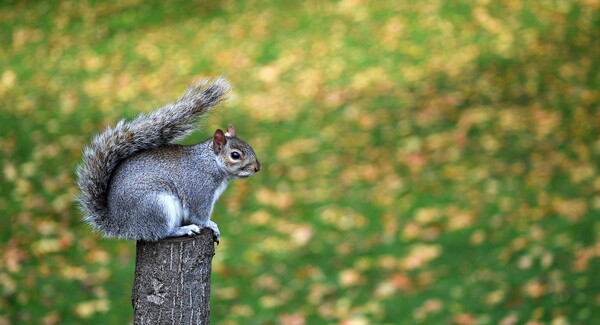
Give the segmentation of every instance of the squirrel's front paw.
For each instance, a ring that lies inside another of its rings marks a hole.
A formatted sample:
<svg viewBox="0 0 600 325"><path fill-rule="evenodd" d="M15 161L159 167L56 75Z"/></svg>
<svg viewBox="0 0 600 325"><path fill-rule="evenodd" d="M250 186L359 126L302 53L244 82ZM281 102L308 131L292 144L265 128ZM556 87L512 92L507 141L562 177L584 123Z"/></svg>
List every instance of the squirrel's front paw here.
<svg viewBox="0 0 600 325"><path fill-rule="evenodd" d="M213 241L217 243L217 245L219 245L220 239L220 231L217 225L214 221L210 220L208 220L204 226L206 228L208 228L212 230L213 232Z"/></svg>

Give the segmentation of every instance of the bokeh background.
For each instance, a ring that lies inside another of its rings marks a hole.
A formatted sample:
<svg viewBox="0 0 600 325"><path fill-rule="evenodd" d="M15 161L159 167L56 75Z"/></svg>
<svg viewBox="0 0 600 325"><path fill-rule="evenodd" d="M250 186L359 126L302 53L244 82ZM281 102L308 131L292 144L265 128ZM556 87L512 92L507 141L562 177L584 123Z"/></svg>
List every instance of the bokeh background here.
<svg viewBox="0 0 600 325"><path fill-rule="evenodd" d="M103 239L84 225L72 199L78 192L73 179L84 145L106 126L174 101L194 79L224 75L235 84L234 98L206 120L202 129L184 142L194 143L208 138L216 128L234 124L240 137L253 145L265 168L251 179L233 182L216 206L213 219L221 226L222 238L213 263L211 319L214 324L504 324L597 324L600 320L600 142L599 138L600 2L596 0L518 1L514 0L392 1L343 0L339 1L8 1L0 3L0 324L127 324L133 320L130 299L135 254L133 242Z"/></svg>

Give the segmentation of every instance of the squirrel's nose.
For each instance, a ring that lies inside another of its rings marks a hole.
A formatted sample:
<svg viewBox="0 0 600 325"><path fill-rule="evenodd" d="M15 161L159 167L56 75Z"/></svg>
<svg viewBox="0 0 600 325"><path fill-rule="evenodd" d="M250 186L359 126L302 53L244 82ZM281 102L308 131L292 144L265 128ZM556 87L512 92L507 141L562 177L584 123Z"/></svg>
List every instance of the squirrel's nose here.
<svg viewBox="0 0 600 325"><path fill-rule="evenodd" d="M254 171L257 172L261 169L261 165L260 162L257 161L255 165L254 166Z"/></svg>

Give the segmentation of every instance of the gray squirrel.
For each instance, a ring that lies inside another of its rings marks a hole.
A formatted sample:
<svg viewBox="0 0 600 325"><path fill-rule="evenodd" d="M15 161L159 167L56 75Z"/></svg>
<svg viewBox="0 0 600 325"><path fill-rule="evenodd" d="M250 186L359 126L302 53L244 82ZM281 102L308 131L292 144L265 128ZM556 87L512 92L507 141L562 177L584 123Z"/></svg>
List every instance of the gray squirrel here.
<svg viewBox="0 0 600 325"><path fill-rule="evenodd" d="M133 240L155 241L168 237L174 237L197 234L203 227L212 229L215 242L219 243L220 233L217 224L210 219L215 202L223 192L231 179L248 178L262 168L252 148L245 142L237 138L234 127L229 125L226 132L218 128L212 138L196 145L184 146L173 143L193 132L199 119L203 117L216 105L222 102L231 87L230 83L221 77L211 83L207 80L191 85L180 99L149 114L143 114L129 122L122 120L115 126L96 136L85 150L83 163L77 170L78 182L81 192L77 199L86 222L107 237L115 237Z"/></svg>

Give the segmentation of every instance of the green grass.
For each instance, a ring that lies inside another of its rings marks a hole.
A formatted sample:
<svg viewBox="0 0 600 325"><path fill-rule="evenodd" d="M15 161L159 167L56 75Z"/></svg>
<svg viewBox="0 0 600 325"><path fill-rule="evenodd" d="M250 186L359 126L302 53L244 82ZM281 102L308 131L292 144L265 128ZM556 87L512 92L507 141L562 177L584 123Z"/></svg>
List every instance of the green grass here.
<svg viewBox="0 0 600 325"><path fill-rule="evenodd" d="M83 224L73 201L77 191L73 176L84 146L94 134L121 118L147 112L177 98L194 78L223 75L235 83L235 98L210 117L186 143L198 142L231 122L241 137L253 145L265 169L250 179L233 183L217 204L213 217L223 233L213 264L211 321L216 324L561 324L590 324L600 318L600 201L599 81L600 77L599 6L593 1L446 1L347 1L314 1L268 2L227 1L202 4L171 1L3 2L0 6L0 213L0 324L124 324L132 321L130 298L135 250L132 242L102 239Z"/></svg>

